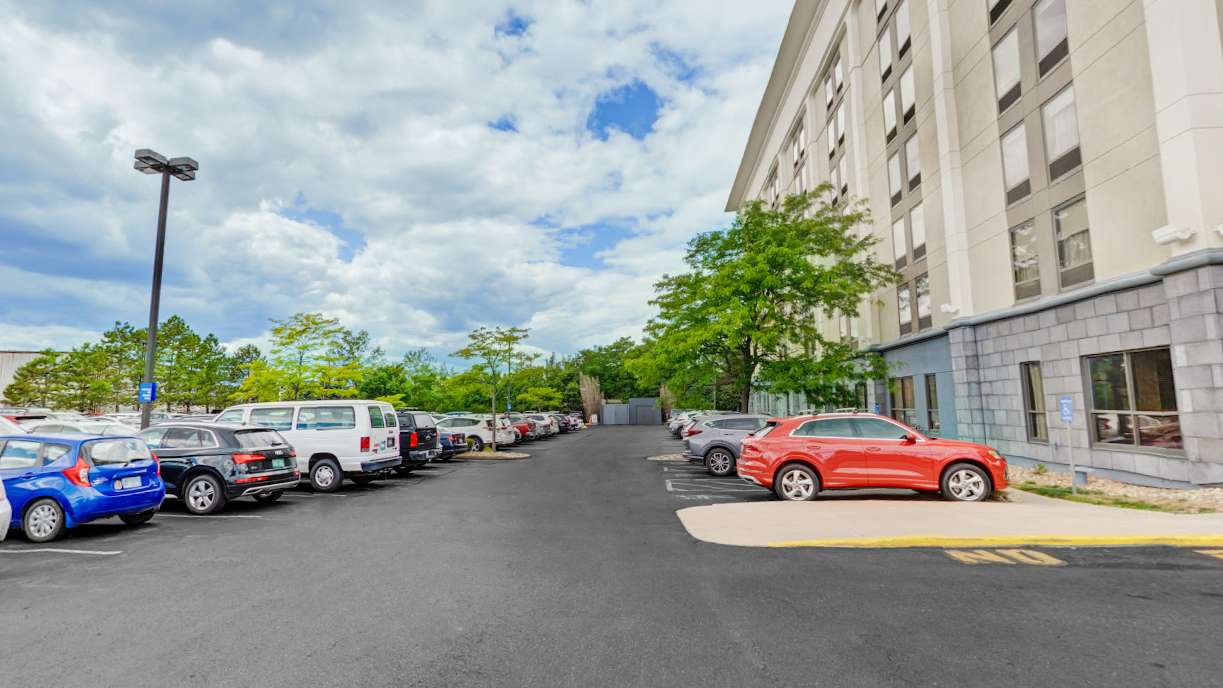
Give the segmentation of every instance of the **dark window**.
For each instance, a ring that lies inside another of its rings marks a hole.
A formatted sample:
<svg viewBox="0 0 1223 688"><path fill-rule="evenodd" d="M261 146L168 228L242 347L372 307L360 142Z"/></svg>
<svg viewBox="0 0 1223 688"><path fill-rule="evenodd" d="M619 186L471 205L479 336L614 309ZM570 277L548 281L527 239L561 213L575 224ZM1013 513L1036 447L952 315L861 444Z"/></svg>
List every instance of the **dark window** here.
<svg viewBox="0 0 1223 688"><path fill-rule="evenodd" d="M901 422L914 427L917 423L914 389L914 381L913 377L892 378L890 385L891 409L891 416Z"/></svg>
<svg viewBox="0 0 1223 688"><path fill-rule="evenodd" d="M1094 278L1091 243L1085 199L1079 199L1054 211L1054 224L1057 247L1060 285L1064 288L1088 281Z"/></svg>
<svg viewBox="0 0 1223 688"><path fill-rule="evenodd" d="M323 430L356 429L356 414L352 406L321 407L304 407L300 409L297 425L297 430Z"/></svg>
<svg viewBox="0 0 1223 688"><path fill-rule="evenodd" d="M251 410L250 415L250 424L263 426L278 430L288 430L292 429L293 408L256 408Z"/></svg>
<svg viewBox="0 0 1223 688"><path fill-rule="evenodd" d="M435 427L435 422L431 416L427 414L420 413L416 414L411 414L417 427L422 427L426 428L431 427Z"/></svg>
<svg viewBox="0 0 1223 688"><path fill-rule="evenodd" d="M1020 55L1018 35L1017 29L1013 29L993 47L992 52L996 96L998 103L998 112L1003 112L1018 100L1022 93L1020 78Z"/></svg>
<svg viewBox="0 0 1223 688"><path fill-rule="evenodd" d="M838 438L847 438L856 437L848 419L841 418L807 421L794 434L798 436L808 436Z"/></svg>
<svg viewBox="0 0 1223 688"><path fill-rule="evenodd" d="M907 430L884 420L873 418L856 418L851 421L861 437L871 439L899 439L908 434Z"/></svg>
<svg viewBox="0 0 1223 688"><path fill-rule="evenodd" d="M937 378L935 374L924 374L927 406L927 423L926 432L933 436L939 435L941 428L939 413L938 396Z"/></svg>
<svg viewBox="0 0 1223 688"><path fill-rule="evenodd" d="M1041 366L1039 362L1020 363L1021 380L1025 405L1027 436L1029 441L1042 442L1048 442L1048 432L1044 390Z"/></svg>
<svg viewBox="0 0 1223 688"><path fill-rule="evenodd" d="M1004 14L1011 4L1011 0L990 0L989 17L991 26L992 25L997 22L1000 17Z"/></svg>
<svg viewBox="0 0 1223 688"><path fill-rule="evenodd" d="M272 430L258 429L260 430L247 430L235 431L234 436L239 447L246 448L259 448L277 446L285 446L287 443L280 434Z"/></svg>
<svg viewBox="0 0 1223 688"><path fill-rule="evenodd" d="M1141 446L1159 449L1180 450L1183 446L1169 348L1161 348L1088 357L1088 371L1091 387L1091 410L1093 437L1097 443L1115 446Z"/></svg>
<svg viewBox="0 0 1223 688"><path fill-rule="evenodd" d="M166 449L194 449L215 445L209 432L201 429L180 427L172 427L167 430L160 446Z"/></svg>
<svg viewBox="0 0 1223 688"><path fill-rule="evenodd" d="M84 446L85 453L94 465L124 465L137 460L150 460L152 456L147 445L143 440L135 439L111 439L88 442Z"/></svg>
<svg viewBox="0 0 1223 688"><path fill-rule="evenodd" d="M239 409L234 410L226 411L217 418L215 422L220 423L243 423L243 410Z"/></svg>
<svg viewBox="0 0 1223 688"><path fill-rule="evenodd" d="M1010 230L1012 257L1012 269L1016 301L1040 295L1039 252L1033 223L1029 221Z"/></svg>
<svg viewBox="0 0 1223 688"><path fill-rule="evenodd" d="M382 411L379 407L373 406L367 407L371 428L385 428L385 420L383 416Z"/></svg>
<svg viewBox="0 0 1223 688"><path fill-rule="evenodd" d="M0 469L13 469L30 468L40 466L40 454L41 443L36 441L18 440L8 440L0 451Z"/></svg>

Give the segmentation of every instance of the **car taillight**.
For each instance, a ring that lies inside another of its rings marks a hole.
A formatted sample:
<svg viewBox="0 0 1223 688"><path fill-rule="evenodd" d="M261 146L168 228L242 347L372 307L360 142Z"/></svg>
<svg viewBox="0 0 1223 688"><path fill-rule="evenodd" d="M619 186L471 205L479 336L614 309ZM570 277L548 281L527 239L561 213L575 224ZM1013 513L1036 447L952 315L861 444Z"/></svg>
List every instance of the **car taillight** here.
<svg viewBox="0 0 1223 688"><path fill-rule="evenodd" d="M414 431L409 434L409 447L414 448L418 446L418 433Z"/></svg>
<svg viewBox="0 0 1223 688"><path fill-rule="evenodd" d="M686 433L687 436L692 436L697 434L701 434L702 430L696 427L692 427L687 430Z"/></svg>
<svg viewBox="0 0 1223 688"><path fill-rule="evenodd" d="M488 430L492 430L493 426L491 421L486 421L485 424L485 428Z"/></svg>
<svg viewBox="0 0 1223 688"><path fill-rule="evenodd" d="M360 452L366 452L370 451L371 439L368 435L360 438Z"/></svg>
<svg viewBox="0 0 1223 688"><path fill-rule="evenodd" d="M238 464L243 464L261 461L266 457L262 454L240 453L234 453L232 456L233 461Z"/></svg>
<svg viewBox="0 0 1223 688"><path fill-rule="evenodd" d="M63 471L63 474L71 483L80 487L88 487L91 485L89 473L90 466L83 457L78 457L77 462L70 468Z"/></svg>

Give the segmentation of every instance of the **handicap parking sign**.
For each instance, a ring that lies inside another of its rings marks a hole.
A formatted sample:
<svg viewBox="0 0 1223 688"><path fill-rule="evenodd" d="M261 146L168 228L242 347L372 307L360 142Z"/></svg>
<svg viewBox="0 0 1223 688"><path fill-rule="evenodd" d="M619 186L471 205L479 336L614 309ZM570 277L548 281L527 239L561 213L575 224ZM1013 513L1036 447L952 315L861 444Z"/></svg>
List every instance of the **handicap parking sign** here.
<svg viewBox="0 0 1223 688"><path fill-rule="evenodd" d="M1059 413L1061 422L1068 424L1072 422L1074 410L1073 396L1061 396L1058 400Z"/></svg>

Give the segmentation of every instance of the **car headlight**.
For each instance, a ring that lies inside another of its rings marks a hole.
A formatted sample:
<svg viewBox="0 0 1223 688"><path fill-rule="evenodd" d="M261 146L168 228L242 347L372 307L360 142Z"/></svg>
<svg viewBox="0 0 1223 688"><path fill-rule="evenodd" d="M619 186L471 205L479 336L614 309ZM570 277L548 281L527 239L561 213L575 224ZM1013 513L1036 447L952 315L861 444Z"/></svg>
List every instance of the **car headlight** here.
<svg viewBox="0 0 1223 688"><path fill-rule="evenodd" d="M987 455L994 460L1004 462L1005 458L996 450L992 448L988 449Z"/></svg>

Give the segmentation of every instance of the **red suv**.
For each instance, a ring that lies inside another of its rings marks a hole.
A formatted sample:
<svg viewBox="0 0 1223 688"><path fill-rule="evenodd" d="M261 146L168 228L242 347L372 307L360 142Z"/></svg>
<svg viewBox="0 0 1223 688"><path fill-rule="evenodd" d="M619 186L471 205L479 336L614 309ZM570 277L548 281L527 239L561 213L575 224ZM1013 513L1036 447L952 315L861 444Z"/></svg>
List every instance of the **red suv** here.
<svg viewBox="0 0 1223 688"><path fill-rule="evenodd" d="M782 500L810 501L823 489L883 487L942 493L945 498L956 501L980 501L1007 487L1005 458L988 446L968 442L928 437L890 418L868 413L840 413L769 420L765 428L743 440L737 472L741 479L773 490Z"/></svg>

